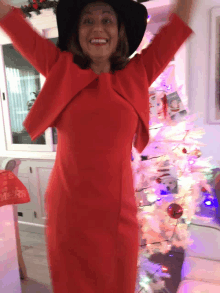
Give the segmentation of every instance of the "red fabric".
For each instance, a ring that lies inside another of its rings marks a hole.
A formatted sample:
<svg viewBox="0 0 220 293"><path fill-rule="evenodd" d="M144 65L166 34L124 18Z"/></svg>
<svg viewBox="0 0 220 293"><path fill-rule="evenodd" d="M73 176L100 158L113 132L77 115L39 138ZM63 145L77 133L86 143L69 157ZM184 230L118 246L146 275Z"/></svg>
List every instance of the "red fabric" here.
<svg viewBox="0 0 220 293"><path fill-rule="evenodd" d="M47 239L51 272L55 293L62 292L71 292L73 287L75 292L98 293L106 292L125 293L134 293L137 265L138 243L138 222L136 217L137 211L134 194L130 160L132 140L137 126L138 117L132 106L110 87L111 79L109 74L103 74L80 93L76 99L72 101L62 114L56 124L58 135L58 147L56 160L47 189L46 199L48 219Z"/></svg>
<svg viewBox="0 0 220 293"><path fill-rule="evenodd" d="M5 205L20 204L26 203L30 202L30 199L28 191L24 185L11 171L5 170L0 170L0 207Z"/></svg>
<svg viewBox="0 0 220 293"><path fill-rule="evenodd" d="M17 8L1 21L0 25L11 38L14 46L35 68L47 78L43 88L23 124L34 141L48 127L56 126L58 135L58 143L55 163L48 184L46 192L46 209L48 217L46 233L48 250L48 261L50 268L54 293L68 293L72 292L83 293L134 293L137 274L137 262L139 245L138 232L137 209L135 199L130 158L133 138L136 137L134 144L139 152L143 151L149 140L148 128L149 120L149 99L148 88L166 67L185 40L191 35L192 31L176 14L172 15L170 23L164 26L148 48L131 60L125 69L119 71L114 74L108 73L97 75L91 69L83 70L72 62L72 54L67 52L60 52L53 43L43 38L28 25Z"/></svg>

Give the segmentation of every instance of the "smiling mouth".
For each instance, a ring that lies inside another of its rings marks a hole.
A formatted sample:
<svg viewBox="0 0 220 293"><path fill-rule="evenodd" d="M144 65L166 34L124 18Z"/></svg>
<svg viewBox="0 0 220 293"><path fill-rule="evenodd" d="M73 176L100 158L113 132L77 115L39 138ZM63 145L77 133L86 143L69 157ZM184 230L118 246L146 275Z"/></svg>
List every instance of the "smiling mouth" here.
<svg viewBox="0 0 220 293"><path fill-rule="evenodd" d="M88 42L92 45L99 46L103 46L107 44L108 42L108 40L106 40L106 43L102 42L98 43L100 42L94 43L96 42L92 43L90 42L92 41Z"/></svg>

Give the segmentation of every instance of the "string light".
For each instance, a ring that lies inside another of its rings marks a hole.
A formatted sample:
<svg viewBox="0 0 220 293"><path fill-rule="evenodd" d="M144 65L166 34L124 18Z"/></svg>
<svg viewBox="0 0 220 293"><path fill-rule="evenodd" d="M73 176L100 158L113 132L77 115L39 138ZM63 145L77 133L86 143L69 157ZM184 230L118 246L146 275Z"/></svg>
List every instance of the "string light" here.
<svg viewBox="0 0 220 293"><path fill-rule="evenodd" d="M147 23L148 22L149 23L151 19L151 15L148 15Z"/></svg>
<svg viewBox="0 0 220 293"><path fill-rule="evenodd" d="M166 266L162 266L162 271L164 272L168 272L168 268Z"/></svg>
<svg viewBox="0 0 220 293"><path fill-rule="evenodd" d="M195 159L192 159L192 157L189 161L190 166L191 165L195 164Z"/></svg>

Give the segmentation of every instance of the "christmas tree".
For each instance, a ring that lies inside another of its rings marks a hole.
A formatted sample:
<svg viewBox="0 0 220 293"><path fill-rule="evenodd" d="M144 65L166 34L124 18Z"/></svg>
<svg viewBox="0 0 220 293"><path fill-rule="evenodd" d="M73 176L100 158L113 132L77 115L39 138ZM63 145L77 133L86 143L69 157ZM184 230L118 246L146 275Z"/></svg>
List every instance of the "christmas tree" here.
<svg viewBox="0 0 220 293"><path fill-rule="evenodd" d="M200 149L204 145L196 140L204 135L204 130L195 126L194 123L200 114L190 114L187 105L187 100L182 91L184 85L177 85L175 78L175 66L171 63L152 85L149 91L150 113L150 138L149 143L144 151L144 155L140 155L133 146L132 152L132 168L133 172L136 201L138 208L138 219L140 227L140 243L136 292L170 292L166 289L164 278L170 278L169 270L165 266L153 263L149 260L150 256L156 253L160 253L164 254L170 251L172 246L185 248L192 243L188 229L191 222L194 217L199 217L199 207L204 201L210 208L214 209L215 196L209 182L212 172L213 167L210 162L212 158L202 158L202 153ZM142 49L146 48L150 43L153 37L148 31L142 43Z"/></svg>

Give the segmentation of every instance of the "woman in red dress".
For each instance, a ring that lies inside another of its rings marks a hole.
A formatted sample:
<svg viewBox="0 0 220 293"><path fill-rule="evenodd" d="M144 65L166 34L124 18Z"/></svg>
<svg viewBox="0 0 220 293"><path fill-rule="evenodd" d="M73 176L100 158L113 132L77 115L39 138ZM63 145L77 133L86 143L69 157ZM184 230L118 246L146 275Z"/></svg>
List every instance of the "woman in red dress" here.
<svg viewBox="0 0 220 293"><path fill-rule="evenodd" d="M178 8L171 14L170 21L162 28L149 47L133 58L129 58L137 49L142 40L147 24L147 10L142 4L129 0L110 0L94 2L90 0L60 0L56 11L59 39L57 46L37 33L27 22L20 9L14 8L0 19L0 25L12 40L14 46L46 79L44 86L23 124L26 128L33 141L49 127L57 127L58 143L55 163L50 178L45 196L46 200L47 222L46 233L49 265L54 293L134 293L137 275L137 264L139 244L137 215L131 165L132 141L139 152L143 151L149 140L148 128L149 122L149 99L148 88L167 66L180 47L193 32L184 20L188 19L189 6L184 16L178 17ZM189 4L192 0L183 1Z"/></svg>

